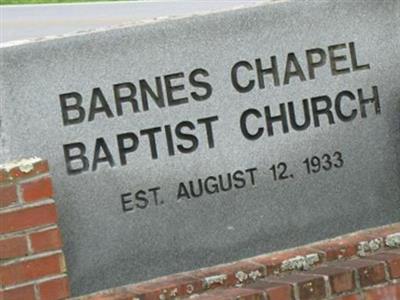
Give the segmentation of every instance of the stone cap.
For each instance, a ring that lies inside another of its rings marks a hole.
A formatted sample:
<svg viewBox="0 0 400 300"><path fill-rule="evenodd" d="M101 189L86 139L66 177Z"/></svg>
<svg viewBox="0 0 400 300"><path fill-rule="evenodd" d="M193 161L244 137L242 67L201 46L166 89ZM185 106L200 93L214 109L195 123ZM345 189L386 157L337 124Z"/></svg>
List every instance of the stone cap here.
<svg viewBox="0 0 400 300"><path fill-rule="evenodd" d="M396 223L388 225L360 231L353 233L291 249L266 254L230 263L162 277L140 283L114 288L75 298L73 300L145 300L149 299L166 300L185 299L208 300L227 300L231 299L254 300L321 300L328 299L332 300L359 299L364 296L368 299L381 299L375 295L385 295L387 299L396 299L400 291L400 223Z"/></svg>
<svg viewBox="0 0 400 300"><path fill-rule="evenodd" d="M48 162L47 161L37 157L28 158L16 160L2 164L0 164L0 184L6 184L23 179L29 178L43 173L47 173L49 170Z"/></svg>

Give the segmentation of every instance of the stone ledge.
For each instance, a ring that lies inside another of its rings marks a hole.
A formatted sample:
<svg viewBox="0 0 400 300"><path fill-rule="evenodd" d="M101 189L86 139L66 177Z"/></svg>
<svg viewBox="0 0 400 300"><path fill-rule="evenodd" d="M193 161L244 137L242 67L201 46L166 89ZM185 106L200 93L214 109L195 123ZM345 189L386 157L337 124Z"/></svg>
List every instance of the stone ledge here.
<svg viewBox="0 0 400 300"><path fill-rule="evenodd" d="M389 295L387 299L400 299L400 277L400 249L394 241L400 233L400 222L390 225L361 231L292 249L276 252L242 260L236 262L158 278L150 281L125 286L74 298L74 300L160 300L187 299L206 300L210 299L223 300L231 299L256 300L266 299L270 300L349 299L357 299L363 295L368 299L382 299L374 295L384 294Z"/></svg>
<svg viewBox="0 0 400 300"><path fill-rule="evenodd" d="M42 174L48 173L49 169L48 162L36 157L32 157L32 158L16 160L11 162L0 165L0 186L10 184L14 182L29 178L36 176L40 176Z"/></svg>

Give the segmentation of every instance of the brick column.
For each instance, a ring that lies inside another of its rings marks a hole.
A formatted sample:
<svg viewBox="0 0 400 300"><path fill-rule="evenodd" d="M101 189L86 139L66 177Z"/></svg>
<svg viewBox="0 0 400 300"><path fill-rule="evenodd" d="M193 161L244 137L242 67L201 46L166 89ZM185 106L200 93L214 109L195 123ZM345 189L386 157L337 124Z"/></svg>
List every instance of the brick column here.
<svg viewBox="0 0 400 300"><path fill-rule="evenodd" d="M57 212L53 198L53 190L47 162L37 158L22 160L0 166L0 300L53 300L64 299L69 296L69 288L60 233L57 224Z"/></svg>

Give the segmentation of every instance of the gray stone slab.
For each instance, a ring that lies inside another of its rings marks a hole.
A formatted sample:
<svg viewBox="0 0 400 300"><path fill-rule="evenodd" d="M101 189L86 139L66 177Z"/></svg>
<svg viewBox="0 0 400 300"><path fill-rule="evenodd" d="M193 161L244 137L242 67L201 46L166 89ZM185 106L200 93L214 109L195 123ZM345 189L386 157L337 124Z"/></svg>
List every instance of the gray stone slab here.
<svg viewBox="0 0 400 300"><path fill-rule="evenodd" d="M74 295L147 279L165 274L226 262L270 251L298 245L363 228L400 221L400 157L400 62L400 1L372 1L345 1L275 2L252 8L180 19L139 24L117 29L16 45L3 45L1 49L1 160L36 155L49 159L53 173L68 266ZM199 178L207 186L200 197L186 197L182 186L189 188L191 180L197 194ZM158 80L163 95L156 103L146 88L148 84L155 94ZM217 183L220 174L226 186L229 172L233 182L231 189L225 192ZM256 71L270 67L275 59L277 66L276 75ZM84 144L88 170L81 170L85 163L77 157ZM278 119L265 117L278 115L283 109L286 129ZM155 149L151 150L151 132L155 132ZM128 102L134 86L137 91L134 101ZM80 96L82 109L76 109ZM273 131L268 135L268 122Z"/></svg>

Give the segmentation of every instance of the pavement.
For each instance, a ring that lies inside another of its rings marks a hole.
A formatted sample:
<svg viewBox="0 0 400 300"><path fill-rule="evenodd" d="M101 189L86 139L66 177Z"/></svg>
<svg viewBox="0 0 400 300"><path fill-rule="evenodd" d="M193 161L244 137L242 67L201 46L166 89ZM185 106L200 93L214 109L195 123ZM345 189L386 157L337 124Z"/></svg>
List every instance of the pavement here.
<svg viewBox="0 0 400 300"><path fill-rule="evenodd" d="M145 0L140 0L136 1L104 2L61 4L8 5L0 6L0 43L18 40L70 33L79 31L112 26L145 19L167 16L184 16L199 13L218 11L236 7L253 5L264 1L257 0Z"/></svg>

